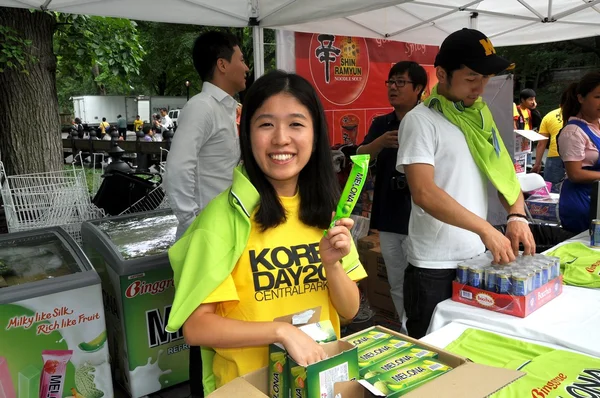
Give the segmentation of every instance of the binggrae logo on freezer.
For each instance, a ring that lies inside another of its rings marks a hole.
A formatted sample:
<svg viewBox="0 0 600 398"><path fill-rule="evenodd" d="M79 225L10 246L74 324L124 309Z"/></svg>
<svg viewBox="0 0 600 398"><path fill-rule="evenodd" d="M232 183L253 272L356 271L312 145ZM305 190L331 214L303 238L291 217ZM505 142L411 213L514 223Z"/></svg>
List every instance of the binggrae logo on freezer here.
<svg viewBox="0 0 600 398"><path fill-rule="evenodd" d="M183 340L183 332L181 327L176 333L170 333L165 330L170 315L171 305L164 307L164 317L161 313L159 309L153 309L146 312L146 317L148 341L148 346L152 348L178 341ZM190 348L187 344L181 344L181 345L170 347L167 352L168 356Z"/></svg>
<svg viewBox="0 0 600 398"><path fill-rule="evenodd" d="M490 295L483 293L477 293L475 297L476 301L480 304L487 307L490 307L495 305L495 300Z"/></svg>
<svg viewBox="0 0 600 398"><path fill-rule="evenodd" d="M570 384L565 386L562 385L568 377L567 375L560 373L555 377L547 381L545 385L534 388L531 391L531 398L547 398L556 396L551 392L561 387L570 395L562 397L564 398L570 397L573 398L600 398L600 369L585 369L578 375L577 379Z"/></svg>
<svg viewBox="0 0 600 398"><path fill-rule="evenodd" d="M327 289L327 284L323 267L320 261L319 248L319 242L288 247L283 246L272 248L266 248L260 251L249 250L249 259L255 292L254 296L256 301L266 301L308 293Z"/></svg>
<svg viewBox="0 0 600 398"><path fill-rule="evenodd" d="M173 287L174 283L173 279L167 279L163 280L148 283L148 282L139 280L132 283L128 286L125 292L125 296L130 299L140 295L150 294L153 295L160 294L168 289Z"/></svg>

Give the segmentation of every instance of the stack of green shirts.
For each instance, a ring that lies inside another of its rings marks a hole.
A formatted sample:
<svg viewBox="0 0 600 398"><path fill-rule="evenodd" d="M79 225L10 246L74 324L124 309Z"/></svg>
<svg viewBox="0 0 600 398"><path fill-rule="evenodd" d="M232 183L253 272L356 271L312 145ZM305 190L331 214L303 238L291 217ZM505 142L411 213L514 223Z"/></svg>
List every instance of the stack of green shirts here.
<svg viewBox="0 0 600 398"><path fill-rule="evenodd" d="M561 246L547 255L552 256L559 257L561 264L561 272L563 275L563 280L565 284L575 286L590 288L600 288L600 252L592 249L581 243L571 243Z"/></svg>
<svg viewBox="0 0 600 398"><path fill-rule="evenodd" d="M459 338L446 347L446 350L468 358L474 362L486 365L524 371L526 375L494 394L492 398L600 398L600 358L559 350L500 336L493 333L468 328Z"/></svg>

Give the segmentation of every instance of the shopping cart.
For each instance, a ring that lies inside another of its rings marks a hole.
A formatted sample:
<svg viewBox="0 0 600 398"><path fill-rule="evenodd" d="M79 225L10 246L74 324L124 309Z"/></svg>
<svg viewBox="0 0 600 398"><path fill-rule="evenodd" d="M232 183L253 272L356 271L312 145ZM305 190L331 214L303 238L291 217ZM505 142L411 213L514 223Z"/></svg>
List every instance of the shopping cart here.
<svg viewBox="0 0 600 398"><path fill-rule="evenodd" d="M7 225L9 232L16 232L54 226L62 226L77 242L81 243L80 227L82 222L88 220L104 216L103 212L92 204L87 186L84 168L73 165L67 169L58 171L10 176L7 175L3 164L0 160L0 192L3 201Z"/></svg>

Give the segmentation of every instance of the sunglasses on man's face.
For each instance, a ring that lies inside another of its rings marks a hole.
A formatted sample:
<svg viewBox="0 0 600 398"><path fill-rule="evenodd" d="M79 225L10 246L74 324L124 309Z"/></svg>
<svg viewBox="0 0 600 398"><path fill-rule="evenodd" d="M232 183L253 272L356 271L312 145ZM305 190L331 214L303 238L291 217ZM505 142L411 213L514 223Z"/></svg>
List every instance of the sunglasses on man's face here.
<svg viewBox="0 0 600 398"><path fill-rule="evenodd" d="M413 83L412 81L401 79L389 79L391 80L386 80L385 83L388 88L393 86L394 84L397 88L401 88L403 87L408 83Z"/></svg>

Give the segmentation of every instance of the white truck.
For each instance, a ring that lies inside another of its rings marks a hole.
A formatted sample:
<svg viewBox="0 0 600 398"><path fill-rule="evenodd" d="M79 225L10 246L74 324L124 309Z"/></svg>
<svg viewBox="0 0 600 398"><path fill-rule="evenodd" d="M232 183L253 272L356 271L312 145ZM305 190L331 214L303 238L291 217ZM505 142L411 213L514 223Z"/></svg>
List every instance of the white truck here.
<svg viewBox="0 0 600 398"><path fill-rule="evenodd" d="M87 124L91 127L95 127L99 125L103 117L112 125L116 124L117 118L119 114L126 118L128 126L132 125L138 114L145 123L150 123L152 114L159 113L160 108L166 108L167 110L183 108L187 101L186 97L150 96L109 96L87 95L85 96L76 96L72 97L75 117L81 119L83 124Z"/></svg>

